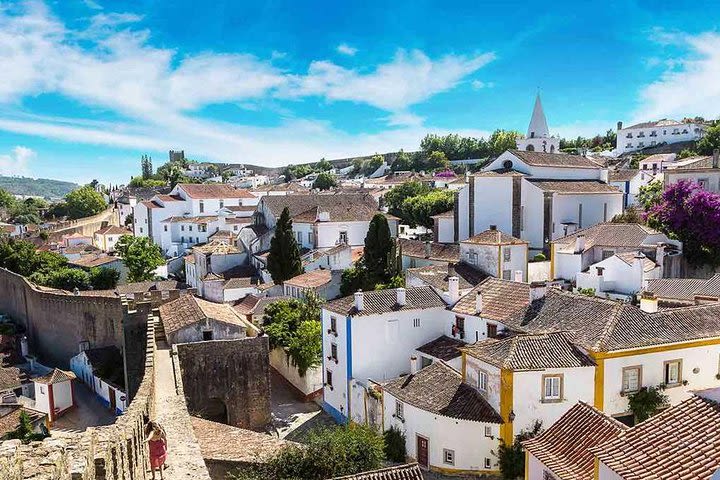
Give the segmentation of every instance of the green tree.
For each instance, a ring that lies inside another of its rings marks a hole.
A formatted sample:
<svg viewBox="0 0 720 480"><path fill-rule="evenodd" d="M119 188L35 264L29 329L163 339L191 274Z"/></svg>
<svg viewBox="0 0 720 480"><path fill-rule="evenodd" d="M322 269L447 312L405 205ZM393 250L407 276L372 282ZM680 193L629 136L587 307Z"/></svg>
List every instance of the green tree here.
<svg viewBox="0 0 720 480"><path fill-rule="evenodd" d="M324 158L322 158L315 166L315 170L321 172L325 172L332 169L333 165L328 161Z"/></svg>
<svg viewBox="0 0 720 480"><path fill-rule="evenodd" d="M367 279L366 278L366 271L361 260L351 267L343 271L341 278L341 285L340 290L342 296L348 296L360 290L364 290Z"/></svg>
<svg viewBox="0 0 720 480"><path fill-rule="evenodd" d="M645 212L647 212L661 201L663 190L663 182L657 180L640 187L638 198L638 202L642 207Z"/></svg>
<svg viewBox="0 0 720 480"><path fill-rule="evenodd" d="M154 270L165 263L160 247L156 245L147 237L136 237L129 235L122 235L116 244L115 250L121 256L128 271L128 280L131 282L137 282L151 280L154 278Z"/></svg>
<svg viewBox="0 0 720 480"><path fill-rule="evenodd" d="M316 319L301 322L298 327L294 335L287 346L287 353L291 360L292 365L296 367L300 376L304 376L307 371L322 364L322 325L320 321Z"/></svg>
<svg viewBox="0 0 720 480"><path fill-rule="evenodd" d="M363 162L362 173L365 175L369 175L373 173L381 167L384 161L384 156L376 154L368 160Z"/></svg>
<svg viewBox="0 0 720 480"><path fill-rule="evenodd" d="M397 155L391 167L392 171L409 171L413 169L413 161L411 157L406 153L402 150L400 150Z"/></svg>
<svg viewBox="0 0 720 480"><path fill-rule="evenodd" d="M16 201L15 197L10 193L4 189L0 188L0 208L10 209L15 205Z"/></svg>
<svg viewBox="0 0 720 480"><path fill-rule="evenodd" d="M46 285L54 288L72 291L76 288L79 290L87 290L91 287L90 276L86 271L79 269L66 267L53 271L46 275L44 283Z"/></svg>
<svg viewBox="0 0 720 480"><path fill-rule="evenodd" d="M22 443L27 444L33 441L40 441L49 436L43 430L43 433L35 433L33 427L32 422L29 415L23 410L20 414L18 427L7 435L7 439L18 439L22 441Z"/></svg>
<svg viewBox="0 0 720 480"><path fill-rule="evenodd" d="M411 181L404 183L389 190L383 197L385 204L388 208L390 213L401 218L406 224L409 220L403 216L402 206L404 201L409 198L426 194L433 190L428 184L416 181Z"/></svg>
<svg viewBox="0 0 720 480"><path fill-rule="evenodd" d="M142 179L145 180L149 180L153 176L153 172L152 159L147 155L142 155L141 159L141 163Z"/></svg>
<svg viewBox="0 0 720 480"><path fill-rule="evenodd" d="M421 225L427 228L433 228L434 222L432 216L452 210L454 207L454 192L447 190L434 190L425 194L408 198L404 200L398 216L412 226Z"/></svg>
<svg viewBox="0 0 720 480"><path fill-rule="evenodd" d="M438 151L433 151L428 155L425 166L430 170L447 169L450 165L447 157L444 152Z"/></svg>
<svg viewBox="0 0 720 480"><path fill-rule="evenodd" d="M374 215L369 225L364 244L363 261L368 274L369 278L374 284L388 281L392 273L393 260L390 256L394 246L394 240L392 237L386 217L380 213Z"/></svg>
<svg viewBox="0 0 720 480"><path fill-rule="evenodd" d="M267 267L275 284L279 284L302 273L302 264L299 249L292 228L292 222L287 206L283 210L277 222L274 235L271 241L270 250L267 263Z"/></svg>
<svg viewBox="0 0 720 480"><path fill-rule="evenodd" d="M696 149L699 154L704 155L711 155L715 149L720 149L720 123L715 124L715 125L708 127L703 137L697 142Z"/></svg>
<svg viewBox="0 0 720 480"><path fill-rule="evenodd" d="M384 459L384 438L368 426L354 425L315 429L310 432L305 446L290 445L282 449L264 465L252 468L244 468L240 471L233 472L230 477L235 480L319 480L355 474L380 468Z"/></svg>
<svg viewBox="0 0 720 480"><path fill-rule="evenodd" d="M152 178L148 179L144 179L144 178L140 176L132 177L128 185L131 187L142 188L148 188L162 186L166 185L166 181Z"/></svg>
<svg viewBox="0 0 720 480"><path fill-rule="evenodd" d="M404 463L406 460L406 436L400 429L392 425L391 428L385 431L383 435L385 449L384 447L385 458L389 461L399 463Z"/></svg>
<svg viewBox="0 0 720 480"><path fill-rule="evenodd" d="M695 150L691 149L684 149L680 151L680 152L677 156L678 160L696 156L698 156L698 154Z"/></svg>
<svg viewBox="0 0 720 480"><path fill-rule="evenodd" d="M537 419L533 425L526 429L521 431L510 445L501 440L498 452L499 467L501 472L502 478L506 480L516 480L524 477L525 467L525 452L521 442L526 441L540 433L542 429L542 423Z"/></svg>
<svg viewBox="0 0 720 480"><path fill-rule="evenodd" d="M90 270L90 282L93 288L97 290L110 290L116 288L118 282L120 277L120 271L106 267L95 267Z"/></svg>
<svg viewBox="0 0 720 480"><path fill-rule="evenodd" d="M323 172L318 175L313 183L312 188L320 190L329 190L329 189L337 186L337 181L334 175L326 172Z"/></svg>
<svg viewBox="0 0 720 480"><path fill-rule="evenodd" d="M497 156L507 150L517 148L517 139L522 135L516 131L509 131L498 129L492 133L488 141L491 154Z"/></svg>
<svg viewBox="0 0 720 480"><path fill-rule="evenodd" d="M91 216L101 212L107 208L107 204L102 195L89 186L85 186L77 189L66 195L65 200L67 208L68 218L75 219Z"/></svg>
<svg viewBox="0 0 720 480"><path fill-rule="evenodd" d="M663 393L660 387L641 387L637 392L628 395L628 401L630 409L634 414L636 423L642 422L657 413L660 408L668 404L668 396Z"/></svg>
<svg viewBox="0 0 720 480"><path fill-rule="evenodd" d="M612 218L611 223L636 223L641 224L645 223L642 213L639 209L634 206L629 206L623 213L617 214Z"/></svg>

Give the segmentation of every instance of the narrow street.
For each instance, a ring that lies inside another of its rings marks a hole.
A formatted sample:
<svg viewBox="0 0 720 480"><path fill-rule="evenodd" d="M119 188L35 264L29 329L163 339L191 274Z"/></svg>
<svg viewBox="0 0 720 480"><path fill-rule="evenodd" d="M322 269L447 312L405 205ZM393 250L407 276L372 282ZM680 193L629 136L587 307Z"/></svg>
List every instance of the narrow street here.
<svg viewBox="0 0 720 480"><path fill-rule="evenodd" d="M88 427L109 425L115 422L116 417L112 411L108 408L103 407L101 403L87 385L78 380L74 382L73 390L76 407L56 419L51 429L51 436L56 437L61 437L71 435L85 431Z"/></svg>

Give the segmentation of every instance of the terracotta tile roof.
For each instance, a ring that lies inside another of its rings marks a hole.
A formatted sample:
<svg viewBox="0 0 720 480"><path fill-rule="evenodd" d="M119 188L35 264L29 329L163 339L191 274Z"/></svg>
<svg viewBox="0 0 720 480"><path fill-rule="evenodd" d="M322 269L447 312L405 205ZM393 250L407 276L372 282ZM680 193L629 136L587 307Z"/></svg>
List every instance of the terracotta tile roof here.
<svg viewBox="0 0 720 480"><path fill-rule="evenodd" d="M294 286L302 288L317 288L327 284L332 281L332 271L319 269L304 273L285 281L286 285Z"/></svg>
<svg viewBox="0 0 720 480"><path fill-rule="evenodd" d="M570 293L553 288L549 289L545 297L536 301L523 311L518 313L506 323L513 329L533 333L542 333L564 331L572 333L572 341L583 348L594 351L610 351L720 337L720 303L666 309L653 313L645 313L635 306L616 301Z"/></svg>
<svg viewBox="0 0 720 480"><path fill-rule="evenodd" d="M0 416L0 440L6 435L15 431L19 427L20 423L20 417L22 410L20 406L16 406L11 410L4 415Z"/></svg>
<svg viewBox="0 0 720 480"><path fill-rule="evenodd" d="M534 152L519 150L507 150L511 153L524 161L523 162L531 166L548 167L592 168L597 169L601 168L600 164L592 159L584 156L556 153Z"/></svg>
<svg viewBox="0 0 720 480"><path fill-rule="evenodd" d="M212 254L219 255L236 254L241 253L240 249L235 245L226 241L220 240L213 240L205 244L193 247L194 252L196 250L204 254Z"/></svg>
<svg viewBox="0 0 720 480"><path fill-rule="evenodd" d="M413 464L400 465L384 468L377 470L364 472L352 475L337 477L328 480L423 480L422 472L417 463L412 463Z"/></svg>
<svg viewBox="0 0 720 480"><path fill-rule="evenodd" d="M431 218L454 218L454 210L449 210L449 211L434 215L431 216Z"/></svg>
<svg viewBox="0 0 720 480"><path fill-rule="evenodd" d="M166 333L172 333L193 324L203 321L207 318L213 319L219 322L235 325L244 326L246 325L230 305L213 303L196 297L191 295L182 295L180 298L164 304L159 307L160 317L163 323Z"/></svg>
<svg viewBox="0 0 720 480"><path fill-rule="evenodd" d="M249 211L253 212L257 209L257 205L247 206L239 205L237 206L224 206L223 208L228 210L232 212L245 212Z"/></svg>
<svg viewBox="0 0 720 480"><path fill-rule="evenodd" d="M61 251L66 254L78 254L100 252L100 249L92 245L84 244L79 244L74 246L65 248Z"/></svg>
<svg viewBox="0 0 720 480"><path fill-rule="evenodd" d="M163 201L164 202L169 202L184 201L183 198L177 195L158 194L157 196L156 194L156 198Z"/></svg>
<svg viewBox="0 0 720 480"><path fill-rule="evenodd" d="M282 449L288 446L298 444L288 441L279 439L264 433L260 433L196 417L191 417L193 429L199 444L203 459L248 463L265 463Z"/></svg>
<svg viewBox="0 0 720 480"><path fill-rule="evenodd" d="M242 198L257 198L245 189L237 189L226 184L178 184L177 187L181 188L191 199L213 199Z"/></svg>
<svg viewBox="0 0 720 480"><path fill-rule="evenodd" d="M467 344L460 340L443 335L417 348L416 350L444 361L449 361L462 355L459 349Z"/></svg>
<svg viewBox="0 0 720 480"><path fill-rule="evenodd" d="M512 236L496 229L488 229L474 236L462 241L461 243L465 243L481 245L513 245L528 244L528 242Z"/></svg>
<svg viewBox="0 0 720 480"><path fill-rule="evenodd" d="M429 265L424 267L410 268L406 270L406 276L410 275L437 289L444 291L448 289L449 268L443 265ZM459 288L463 290L471 288L489 276L464 263L459 263L454 266L454 275L459 278Z"/></svg>
<svg viewBox="0 0 720 480"><path fill-rule="evenodd" d="M585 235L585 251L595 246L638 248L646 242L648 236L655 235L662 235L661 233L649 227L639 224L600 223L594 226L580 230L564 237L554 240L552 243L565 250L565 248L574 249L575 241L579 235Z"/></svg>
<svg viewBox="0 0 720 480"><path fill-rule="evenodd" d="M720 273L716 273L714 276L707 280L704 284L696 293L696 295L701 296L720 297Z"/></svg>
<svg viewBox="0 0 720 480"><path fill-rule="evenodd" d="M290 215L294 221L307 222L315 222L320 212L327 212L331 221L335 222L342 221L370 221L375 214L379 213L377 201L370 195L364 194L333 194L327 195L315 194L303 195L269 196L262 197L261 201L278 219L284 208L288 207Z"/></svg>
<svg viewBox="0 0 720 480"><path fill-rule="evenodd" d="M435 242L427 242L430 249L430 254L426 255L426 241L398 238L398 245L401 251L402 255L411 257L450 262L459 262L460 258L459 245L455 244L446 244Z"/></svg>
<svg viewBox="0 0 720 480"><path fill-rule="evenodd" d="M463 382L461 374L439 360L414 374L403 376L383 383L382 387L384 391L389 393L401 401L422 410L452 418L497 424L502 423L502 419L478 391Z"/></svg>
<svg viewBox="0 0 720 480"><path fill-rule="evenodd" d="M644 291L652 293L658 298L663 299L668 299L689 301L693 301L697 291L705 284L706 280L694 278L676 278L668 279L664 278L662 279L652 279L648 280L648 284Z"/></svg>
<svg viewBox="0 0 720 480"><path fill-rule="evenodd" d="M135 282L117 286L116 290L119 294L142 293L152 291L158 291L181 290L188 288L184 283L174 280L161 280L159 281L155 281Z"/></svg>
<svg viewBox="0 0 720 480"><path fill-rule="evenodd" d="M69 260L68 263L75 266L89 268L106 265L117 262L123 263L122 258L116 256L99 254L88 254L86 255L82 255L78 258L74 260Z"/></svg>
<svg viewBox="0 0 720 480"><path fill-rule="evenodd" d="M153 201L141 201L143 202L139 202L150 209L160 208L164 208L163 206Z"/></svg>
<svg viewBox="0 0 720 480"><path fill-rule="evenodd" d="M628 427L591 406L581 401L570 409L546 430L530 440L523 442L525 449L551 470L557 480L594 480L594 455L590 452L591 448L615 438Z"/></svg>
<svg viewBox="0 0 720 480"><path fill-rule="evenodd" d="M499 368L513 370L533 370L551 368L566 368L592 366L596 364L577 347L571 343L572 336L563 332L544 334L527 334L515 335L502 339L489 338L465 347L462 350L475 357Z"/></svg>
<svg viewBox="0 0 720 480"><path fill-rule="evenodd" d="M657 267L657 264L652 260L640 252L638 251L631 251L627 252L617 253L614 255L627 264L632 266L639 254L642 260L643 264L643 271L648 272L652 270Z"/></svg>
<svg viewBox="0 0 720 480"><path fill-rule="evenodd" d="M546 192L554 192L560 194L616 194L621 195L622 193L617 187L599 181L591 180L553 180L527 179L531 184Z"/></svg>
<svg viewBox="0 0 720 480"><path fill-rule="evenodd" d="M397 293L396 289L389 289L364 292L364 307L362 311L358 312L355 308L354 294L328 302L322 307L328 310L345 315L361 316L379 314L396 311L405 310L435 308L444 308L446 305L442 298L430 287L411 287L406 289L406 301L405 305L401 306L397 304Z"/></svg>
<svg viewBox="0 0 720 480"><path fill-rule="evenodd" d="M25 373L18 367L10 365L2 365L0 368L0 392L7 390L12 390L21 386L23 382L27 377Z"/></svg>
<svg viewBox="0 0 720 480"><path fill-rule="evenodd" d="M639 175L640 170L636 169L620 169L616 170L609 170L609 181L614 182L624 182L631 181L638 173Z"/></svg>
<svg viewBox="0 0 720 480"><path fill-rule="evenodd" d="M293 298L288 296L266 297L260 297L252 294L247 296L242 300L235 304L234 308L238 312L244 315L263 315L266 307L273 302L292 299Z"/></svg>
<svg viewBox="0 0 720 480"><path fill-rule="evenodd" d="M48 384L54 384L69 381L76 379L75 374L71 371L66 371L56 368L52 372L46 375L34 378L32 380L37 383Z"/></svg>
<svg viewBox="0 0 720 480"><path fill-rule="evenodd" d="M454 313L469 315L476 315L476 299L477 293L482 293L482 317L498 321L503 321L526 308L530 303L530 284L515 282L489 277L480 283L457 302L452 309Z"/></svg>
<svg viewBox="0 0 720 480"><path fill-rule="evenodd" d="M128 229L122 227L116 226L108 226L94 232L94 233L98 235L133 235Z"/></svg>
<svg viewBox="0 0 720 480"><path fill-rule="evenodd" d="M648 479L669 480L681 479L710 480L720 467L720 405L710 400L695 396L654 416L647 420L622 432L615 438L591 450L600 461L625 480L644 480Z"/></svg>
<svg viewBox="0 0 720 480"><path fill-rule="evenodd" d="M712 156L700 156L702 157L687 158L682 160L682 163L677 164L670 172L674 170L685 170L704 169L708 169L712 168L713 164Z"/></svg>

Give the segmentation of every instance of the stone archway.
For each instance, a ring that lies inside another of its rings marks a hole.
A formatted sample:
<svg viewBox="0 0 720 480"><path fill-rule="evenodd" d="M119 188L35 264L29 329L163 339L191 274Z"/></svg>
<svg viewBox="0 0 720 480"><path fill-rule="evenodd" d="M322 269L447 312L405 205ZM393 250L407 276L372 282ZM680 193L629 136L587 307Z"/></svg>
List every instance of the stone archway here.
<svg viewBox="0 0 720 480"><path fill-rule="evenodd" d="M228 419L227 408L223 400L215 397L208 399L202 412L201 416L205 419L224 424L229 424Z"/></svg>
<svg viewBox="0 0 720 480"><path fill-rule="evenodd" d="M530 144L528 144L526 148L526 151L531 151L531 152L535 150L534 145Z"/></svg>

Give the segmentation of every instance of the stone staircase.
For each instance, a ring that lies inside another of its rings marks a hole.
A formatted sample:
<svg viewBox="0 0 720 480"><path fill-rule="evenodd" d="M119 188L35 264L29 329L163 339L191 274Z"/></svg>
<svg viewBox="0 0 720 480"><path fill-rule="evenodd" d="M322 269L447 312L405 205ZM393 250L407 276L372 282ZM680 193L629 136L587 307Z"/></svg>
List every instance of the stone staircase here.
<svg viewBox="0 0 720 480"><path fill-rule="evenodd" d="M167 339L165 331L164 326L161 320L157 319L155 326L154 333L155 331L155 340L157 345L158 345L162 342L167 342Z"/></svg>

